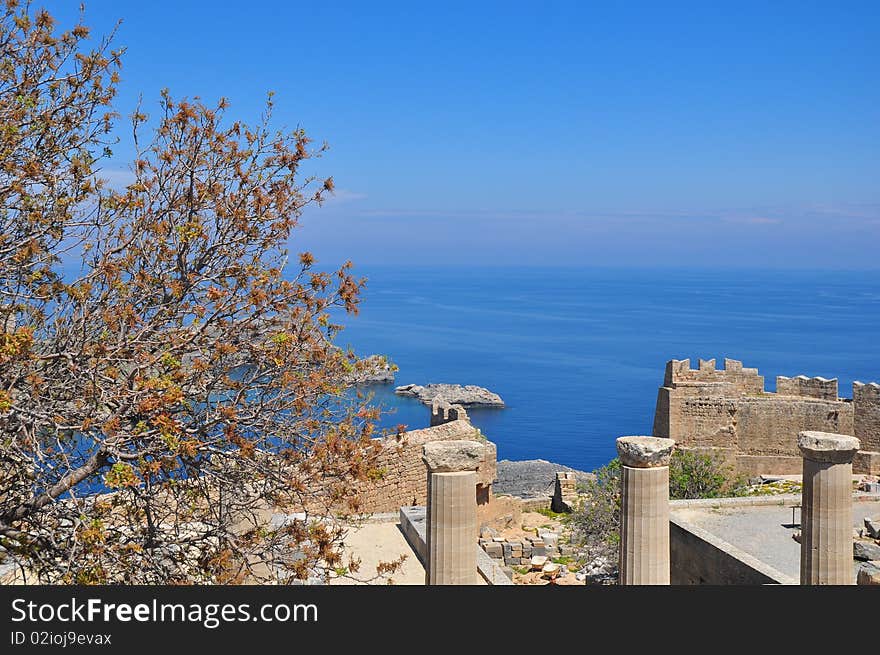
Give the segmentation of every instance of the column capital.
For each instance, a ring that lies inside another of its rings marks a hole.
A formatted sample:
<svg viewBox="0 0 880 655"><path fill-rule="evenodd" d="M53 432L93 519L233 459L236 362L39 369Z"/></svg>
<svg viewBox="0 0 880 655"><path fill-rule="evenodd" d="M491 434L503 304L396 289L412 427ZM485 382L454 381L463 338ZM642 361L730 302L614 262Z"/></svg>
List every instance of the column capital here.
<svg viewBox="0 0 880 655"><path fill-rule="evenodd" d="M860 441L854 436L816 431L801 431L798 436L798 446L803 457L817 462L838 463L847 463L852 461L853 457L860 447Z"/></svg>
<svg viewBox="0 0 880 655"><path fill-rule="evenodd" d="M675 440L649 436L623 436L616 440L617 451L622 465L633 468L654 468L668 466Z"/></svg>
<svg viewBox="0 0 880 655"><path fill-rule="evenodd" d="M422 458L430 473L476 471L484 457L485 448L480 442L468 440L451 440L430 442L424 445Z"/></svg>

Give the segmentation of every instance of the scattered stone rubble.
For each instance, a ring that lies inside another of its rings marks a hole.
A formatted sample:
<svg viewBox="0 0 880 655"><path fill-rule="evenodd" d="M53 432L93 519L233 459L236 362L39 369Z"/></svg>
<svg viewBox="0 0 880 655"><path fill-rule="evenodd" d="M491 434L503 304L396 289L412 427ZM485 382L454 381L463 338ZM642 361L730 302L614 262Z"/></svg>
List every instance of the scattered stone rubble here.
<svg viewBox="0 0 880 655"><path fill-rule="evenodd" d="M544 557L546 562L546 558L558 556L560 552L558 546L559 535L555 532L543 531L532 536L516 537L507 537L499 536L493 528L485 527L481 530L479 543L485 552L494 559L502 560L507 567L531 565L533 557Z"/></svg>
<svg viewBox="0 0 880 655"><path fill-rule="evenodd" d="M857 580L857 585L880 585L880 519L863 518L864 528L858 530L854 536L853 547L853 558L861 562L858 569Z"/></svg>

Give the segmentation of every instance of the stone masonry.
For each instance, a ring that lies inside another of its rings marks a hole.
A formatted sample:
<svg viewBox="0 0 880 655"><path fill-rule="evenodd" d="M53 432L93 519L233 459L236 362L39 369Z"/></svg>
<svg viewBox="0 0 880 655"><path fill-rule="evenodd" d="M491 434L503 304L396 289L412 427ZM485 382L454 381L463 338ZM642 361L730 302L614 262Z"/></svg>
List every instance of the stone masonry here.
<svg viewBox="0 0 880 655"><path fill-rule="evenodd" d="M776 380L777 392L765 392L763 378L756 369L743 367L740 361L725 358L723 369L716 369L715 360L700 360L698 369L692 369L688 359L667 362L663 385L658 392L653 431L654 436L674 439L680 448L718 452L743 475L801 473L801 459L796 440L798 432L811 430L857 436L863 448L854 459L854 473L880 474L880 385L853 383L853 400L838 397L838 379L778 376Z"/></svg>
<svg viewBox="0 0 880 655"><path fill-rule="evenodd" d="M476 441L483 445L483 459L476 471L476 498L480 504L488 503L491 497L491 486L496 476L496 444L486 440L467 420L456 419L432 427L404 432L399 436L384 437L378 464L379 476L375 479L361 484L361 511L366 513L397 512L401 506L425 505L427 501L427 482L425 474L425 465L422 459L422 448L427 442L457 440L467 440Z"/></svg>
<svg viewBox="0 0 880 655"><path fill-rule="evenodd" d="M551 503L551 509L555 512L569 512L573 511L577 503L577 483L576 474L572 472L561 471L556 473L554 493Z"/></svg>

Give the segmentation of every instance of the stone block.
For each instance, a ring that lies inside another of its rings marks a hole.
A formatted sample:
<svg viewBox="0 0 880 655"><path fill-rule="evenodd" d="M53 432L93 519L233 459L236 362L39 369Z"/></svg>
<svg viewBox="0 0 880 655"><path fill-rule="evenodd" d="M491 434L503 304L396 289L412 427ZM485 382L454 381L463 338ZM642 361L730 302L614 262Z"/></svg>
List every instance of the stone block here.
<svg viewBox="0 0 880 655"><path fill-rule="evenodd" d="M556 547L558 543L559 539L559 535L554 532L544 531L539 534L539 536L548 547Z"/></svg>
<svg viewBox="0 0 880 655"><path fill-rule="evenodd" d="M880 560L880 546L870 541L853 541L853 558L857 560L867 561L874 560Z"/></svg>
<svg viewBox="0 0 880 655"><path fill-rule="evenodd" d="M873 562L865 562L859 566L857 577L857 585L880 585L880 564Z"/></svg>
<svg viewBox="0 0 880 655"><path fill-rule="evenodd" d="M544 566L548 560L546 556L533 556L530 560L530 564L533 570L542 570Z"/></svg>
<svg viewBox="0 0 880 655"><path fill-rule="evenodd" d="M491 557L497 559L501 559L503 556L503 550L501 544L494 542L489 542L484 548L485 552Z"/></svg>

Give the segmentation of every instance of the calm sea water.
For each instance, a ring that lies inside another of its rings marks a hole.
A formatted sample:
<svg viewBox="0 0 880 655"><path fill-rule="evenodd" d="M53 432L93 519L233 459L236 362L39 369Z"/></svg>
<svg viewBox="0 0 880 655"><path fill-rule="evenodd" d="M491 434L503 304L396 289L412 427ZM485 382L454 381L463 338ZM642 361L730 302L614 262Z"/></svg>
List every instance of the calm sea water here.
<svg viewBox="0 0 880 655"><path fill-rule="evenodd" d="M337 342L352 345L358 354L385 353L400 367L395 384L440 382L481 385L501 394L508 408L469 410L473 421L498 447L499 459L545 459L590 471L613 458L616 436L651 433L656 396L667 359L696 358L739 359L765 376L767 389L773 391L776 374L839 377L842 396L850 397L852 380L880 382L880 278L875 272L822 272L572 269L419 269L361 268L357 272L370 278L359 317L349 319ZM393 395L393 385L373 386L377 401L395 413L384 418L384 425L407 424L410 428L427 427L430 410L417 401Z"/></svg>

